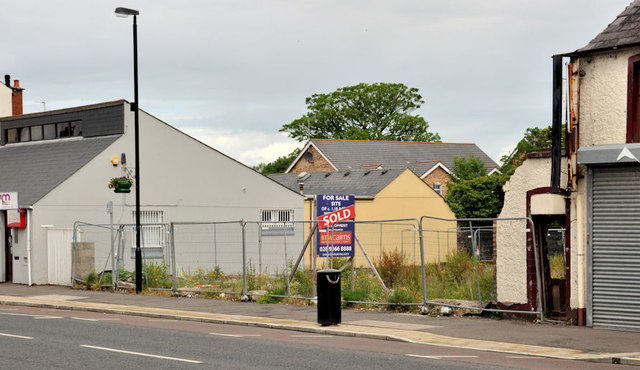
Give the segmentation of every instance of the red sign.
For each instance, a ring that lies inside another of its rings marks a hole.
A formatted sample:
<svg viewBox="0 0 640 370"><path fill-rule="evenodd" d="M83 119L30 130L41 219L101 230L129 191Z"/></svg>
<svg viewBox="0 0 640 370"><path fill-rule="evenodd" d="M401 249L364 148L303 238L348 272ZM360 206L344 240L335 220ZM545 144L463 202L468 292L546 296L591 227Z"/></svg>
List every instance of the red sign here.
<svg viewBox="0 0 640 370"><path fill-rule="evenodd" d="M320 244L323 245L333 244L334 245L350 245L352 242L352 235L351 231L340 231L326 232L320 232Z"/></svg>
<svg viewBox="0 0 640 370"><path fill-rule="evenodd" d="M339 222L355 218L355 205L349 206L330 213L327 213L318 217L318 220L323 221L319 223L319 228L324 229Z"/></svg>

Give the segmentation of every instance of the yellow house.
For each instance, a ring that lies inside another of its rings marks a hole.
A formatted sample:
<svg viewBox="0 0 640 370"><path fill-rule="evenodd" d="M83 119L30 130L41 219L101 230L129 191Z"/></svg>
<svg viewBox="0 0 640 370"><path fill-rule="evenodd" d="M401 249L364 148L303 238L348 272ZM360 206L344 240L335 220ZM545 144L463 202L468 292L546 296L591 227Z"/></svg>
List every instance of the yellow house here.
<svg viewBox="0 0 640 370"><path fill-rule="evenodd" d="M409 169L369 169L371 170L277 174L267 175L272 179L291 189L299 191L306 196L304 209L306 221L315 220L315 200L317 194L338 194L355 195L355 262L355 266L364 266L368 264L362 251L360 244L372 261L379 260L383 253L395 250L402 254L406 264L420 264L420 247L418 225L420 218L425 215L438 218L454 220L455 216L440 194ZM430 219L423 223L425 262L437 262L444 261L448 252L456 248L456 221L445 221ZM306 259L309 263L313 252L309 247ZM305 240L311 229L310 225L305 227Z"/></svg>

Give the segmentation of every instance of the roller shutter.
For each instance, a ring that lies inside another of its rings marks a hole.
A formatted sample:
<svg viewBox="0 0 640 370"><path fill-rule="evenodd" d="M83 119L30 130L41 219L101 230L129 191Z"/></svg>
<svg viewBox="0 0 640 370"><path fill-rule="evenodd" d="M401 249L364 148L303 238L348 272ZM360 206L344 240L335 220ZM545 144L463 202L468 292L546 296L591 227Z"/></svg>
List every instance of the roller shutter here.
<svg viewBox="0 0 640 370"><path fill-rule="evenodd" d="M630 330L640 330L640 167L617 167L613 168L594 168L593 173L591 204L591 218L592 249L591 260L592 272L591 276L592 290L592 323L594 327L603 327Z"/></svg>

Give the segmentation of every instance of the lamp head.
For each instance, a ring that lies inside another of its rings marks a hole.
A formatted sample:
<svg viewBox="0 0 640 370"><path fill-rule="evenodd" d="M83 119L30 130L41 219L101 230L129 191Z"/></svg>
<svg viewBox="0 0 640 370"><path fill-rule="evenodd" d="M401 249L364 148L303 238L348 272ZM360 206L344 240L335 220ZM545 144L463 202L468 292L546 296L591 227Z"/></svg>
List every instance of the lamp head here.
<svg viewBox="0 0 640 370"><path fill-rule="evenodd" d="M135 16L139 15L139 11L137 10L121 7L119 7L115 9L115 13L117 17L127 18L129 15L133 15Z"/></svg>

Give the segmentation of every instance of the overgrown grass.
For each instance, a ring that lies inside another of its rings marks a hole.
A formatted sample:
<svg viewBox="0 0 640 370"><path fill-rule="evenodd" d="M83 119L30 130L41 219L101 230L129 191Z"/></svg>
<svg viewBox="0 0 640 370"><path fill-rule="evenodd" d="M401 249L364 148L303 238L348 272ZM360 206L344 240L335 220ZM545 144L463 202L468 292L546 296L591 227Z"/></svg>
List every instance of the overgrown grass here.
<svg viewBox="0 0 640 370"><path fill-rule="evenodd" d="M351 273L352 267L347 258L334 258L332 267L336 269L344 268L341 275L343 300L362 302L390 302L389 309L406 311L408 307L401 304L422 302L422 267L408 264L397 251L384 252L382 257L373 263L387 289L386 291L371 270L363 267L356 268L352 278ZM446 262L439 264L430 263L425 266L427 286L427 296L430 300L439 299L478 300L478 293L474 260L468 253L455 251L447 256ZM218 266L211 270L200 268L182 272L176 279L177 287L199 288L203 294L213 295L223 292L241 292L243 287L242 275L226 275ZM247 268L247 290L252 291L267 291L260 299L261 303L275 303L282 300L271 295L287 295L287 272L293 268L291 260L287 269L271 275L257 273L254 265L249 261ZM289 289L290 295L311 297L313 291L313 272L309 270L297 270L293 275ZM146 264L146 280L148 276L148 288L171 288L172 284L171 278L165 263L155 264ZM482 301L494 300L494 267L490 264L478 263L478 272ZM131 273L121 270L119 273L121 280L131 277ZM353 303L345 302L344 307L354 306ZM354 304L361 307L366 304ZM318 269L327 267L323 265Z"/></svg>

